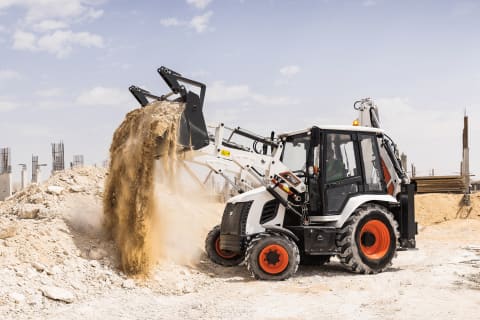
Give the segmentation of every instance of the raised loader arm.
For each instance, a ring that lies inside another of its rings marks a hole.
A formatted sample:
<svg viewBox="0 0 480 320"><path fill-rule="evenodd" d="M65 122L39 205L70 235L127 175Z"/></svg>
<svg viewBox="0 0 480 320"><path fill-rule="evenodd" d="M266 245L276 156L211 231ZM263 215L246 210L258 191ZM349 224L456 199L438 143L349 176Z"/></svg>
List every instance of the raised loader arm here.
<svg viewBox="0 0 480 320"><path fill-rule="evenodd" d="M172 92L159 96L136 86L132 86L128 89L143 108L152 101L166 101L181 102L185 103L185 109L181 117L179 132L178 142L183 148L197 150L209 145L209 138L206 125L203 114L203 107L206 88L205 84L184 77L178 73L162 66L157 71L169 87ZM198 94L188 89L185 84L198 88L200 92ZM178 95L176 99L170 100L167 98Z"/></svg>

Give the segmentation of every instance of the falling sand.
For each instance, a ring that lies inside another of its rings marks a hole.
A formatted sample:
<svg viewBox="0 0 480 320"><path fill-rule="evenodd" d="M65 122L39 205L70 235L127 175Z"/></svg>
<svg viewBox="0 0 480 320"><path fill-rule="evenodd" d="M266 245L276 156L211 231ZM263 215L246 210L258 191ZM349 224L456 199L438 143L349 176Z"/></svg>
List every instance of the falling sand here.
<svg viewBox="0 0 480 320"><path fill-rule="evenodd" d="M124 121L115 132L110 149L110 168L106 181L104 199L104 215L106 228L118 247L123 271L130 275L147 275L158 259L168 260L178 263L194 265L201 254L205 235L212 226L219 222L223 206L207 199L206 192L186 179L178 155L176 142L178 124L184 105L179 103L164 101L151 103L147 106L128 113Z"/></svg>
<svg viewBox="0 0 480 320"><path fill-rule="evenodd" d="M167 172L174 174L168 165L176 156L176 141L177 127L184 105L177 103L163 101L153 103L143 108L137 109L127 114L125 119L115 132L110 149L110 163L109 174L106 180L104 200L104 215L106 228L116 243L119 250L122 267L127 274L147 274L155 260L153 238L157 226L155 196L155 156L163 157Z"/></svg>

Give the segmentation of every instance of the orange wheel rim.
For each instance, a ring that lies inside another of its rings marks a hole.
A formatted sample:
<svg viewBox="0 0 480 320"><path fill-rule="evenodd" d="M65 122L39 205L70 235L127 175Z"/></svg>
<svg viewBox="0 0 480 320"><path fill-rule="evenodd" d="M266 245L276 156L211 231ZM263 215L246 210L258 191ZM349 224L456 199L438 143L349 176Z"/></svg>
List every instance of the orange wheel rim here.
<svg viewBox="0 0 480 320"><path fill-rule="evenodd" d="M360 247L362 252L367 258L376 260L384 257L387 253L389 249L391 242L390 233L388 227L382 221L378 220L369 220L362 228L360 234Z"/></svg>
<svg viewBox="0 0 480 320"><path fill-rule="evenodd" d="M289 261L289 256L287 250L283 246L275 244L271 244L263 248L260 253L258 258L261 269L270 274L278 274L282 272L287 268Z"/></svg>
<svg viewBox="0 0 480 320"><path fill-rule="evenodd" d="M215 249L217 254L221 257L225 259L229 259L234 258L237 254L233 252L225 250L221 250L220 245L220 237L217 237L216 241L215 242Z"/></svg>

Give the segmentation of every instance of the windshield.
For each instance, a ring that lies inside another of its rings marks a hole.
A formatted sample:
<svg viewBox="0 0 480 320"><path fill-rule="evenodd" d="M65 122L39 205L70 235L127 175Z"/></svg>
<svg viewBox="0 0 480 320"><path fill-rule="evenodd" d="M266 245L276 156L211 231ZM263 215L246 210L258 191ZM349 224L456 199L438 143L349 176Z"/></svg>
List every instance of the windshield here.
<svg viewBox="0 0 480 320"><path fill-rule="evenodd" d="M296 171L298 170L305 171L306 167L306 163L308 148L309 148L310 138L309 136L300 136L302 137L290 138L285 142L283 151L282 162L292 171Z"/></svg>

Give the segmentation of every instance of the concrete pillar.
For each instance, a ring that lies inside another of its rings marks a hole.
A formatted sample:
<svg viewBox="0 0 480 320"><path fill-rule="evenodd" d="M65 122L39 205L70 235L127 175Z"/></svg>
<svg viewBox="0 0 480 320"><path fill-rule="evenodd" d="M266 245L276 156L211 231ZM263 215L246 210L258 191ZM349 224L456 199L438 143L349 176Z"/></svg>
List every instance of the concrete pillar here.
<svg viewBox="0 0 480 320"><path fill-rule="evenodd" d="M26 175L27 173L27 169L26 164L19 164L21 167L21 190L22 190L26 187L27 179Z"/></svg>
<svg viewBox="0 0 480 320"><path fill-rule="evenodd" d="M401 163L402 167L406 172L407 170L407 157L403 152L401 155Z"/></svg>
<svg viewBox="0 0 480 320"><path fill-rule="evenodd" d="M9 197L12 193L11 166L11 153L10 148L0 148L0 201L2 201Z"/></svg>
<svg viewBox="0 0 480 320"><path fill-rule="evenodd" d="M12 195L12 186L11 173L2 173L4 174L0 174L0 201L4 200Z"/></svg>

